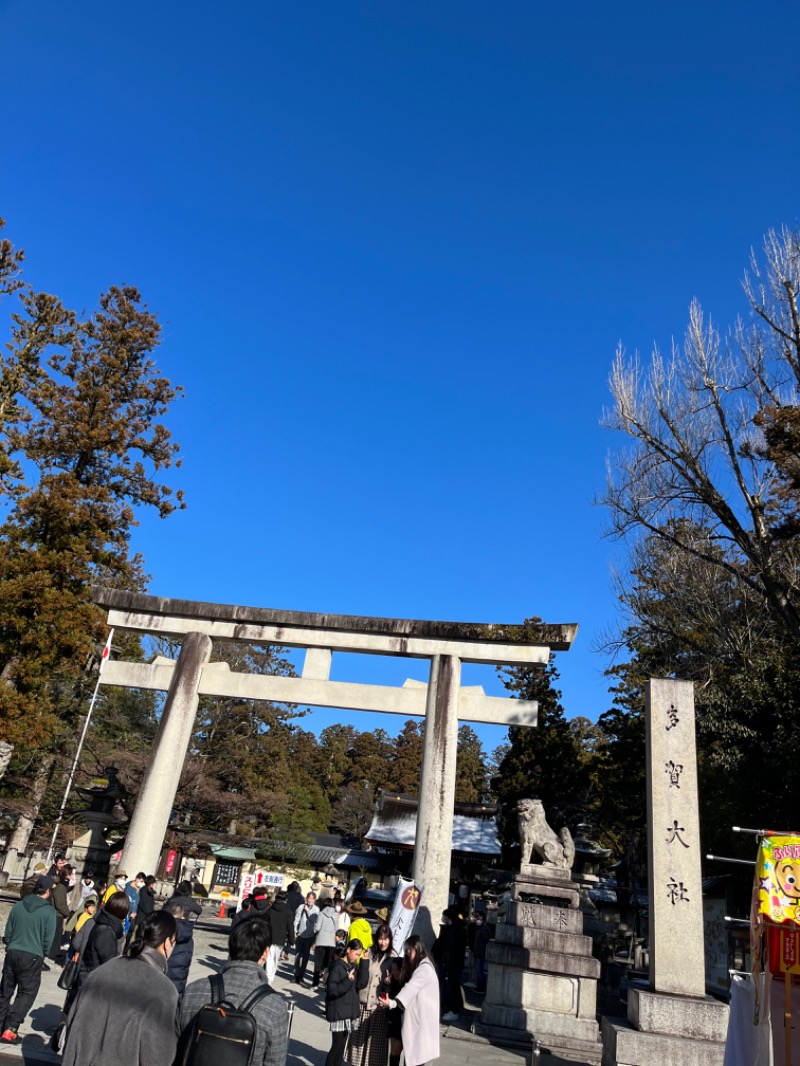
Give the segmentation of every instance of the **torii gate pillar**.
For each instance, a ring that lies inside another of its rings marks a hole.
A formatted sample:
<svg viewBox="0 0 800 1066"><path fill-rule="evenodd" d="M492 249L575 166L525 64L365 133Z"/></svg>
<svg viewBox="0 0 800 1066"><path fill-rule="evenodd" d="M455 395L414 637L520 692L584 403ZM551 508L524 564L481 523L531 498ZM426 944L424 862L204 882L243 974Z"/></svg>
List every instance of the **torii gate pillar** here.
<svg viewBox="0 0 800 1066"><path fill-rule="evenodd" d="M454 808L458 735L458 701L460 685L461 663L457 656L435 655L432 659L427 693L421 785L418 809L413 872L415 884L424 888L414 931L422 937L427 947L431 946L438 930L441 913L448 905Z"/></svg>
<svg viewBox="0 0 800 1066"><path fill-rule="evenodd" d="M199 700L199 685L203 667L209 661L213 643L206 634L191 632L185 636L167 694L151 757L141 787L126 838L119 866L132 878L139 872L151 873L156 870L186 755L192 734Z"/></svg>

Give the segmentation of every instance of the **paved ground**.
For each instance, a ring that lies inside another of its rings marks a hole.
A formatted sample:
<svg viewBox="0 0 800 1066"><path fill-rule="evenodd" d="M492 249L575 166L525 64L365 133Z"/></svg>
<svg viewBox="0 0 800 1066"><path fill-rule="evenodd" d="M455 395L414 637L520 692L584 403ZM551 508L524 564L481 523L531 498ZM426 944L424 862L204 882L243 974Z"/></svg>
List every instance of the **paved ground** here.
<svg viewBox="0 0 800 1066"><path fill-rule="evenodd" d="M330 1034L320 1006L324 1002L322 994L294 984L289 963L281 963L274 987L295 1004L287 1066L323 1066L330 1043ZM58 1023L65 994L57 988L58 971L54 968L48 973L43 973L41 989L33 1010L20 1030L23 1041L21 1046L0 1049L0 1063L13 1063L18 1066L22 1058L27 1063L46 1061L56 1063L61 1060L48 1049L49 1036ZM444 1066L530 1066L531 1049L500 1048L471 1036L470 1026L477 1013L469 1010L457 1026L442 1026L441 1058L437 1061ZM216 971L227 956L227 923L211 919L195 929L195 950L190 981ZM541 1066L582 1066L582 1063L542 1054Z"/></svg>

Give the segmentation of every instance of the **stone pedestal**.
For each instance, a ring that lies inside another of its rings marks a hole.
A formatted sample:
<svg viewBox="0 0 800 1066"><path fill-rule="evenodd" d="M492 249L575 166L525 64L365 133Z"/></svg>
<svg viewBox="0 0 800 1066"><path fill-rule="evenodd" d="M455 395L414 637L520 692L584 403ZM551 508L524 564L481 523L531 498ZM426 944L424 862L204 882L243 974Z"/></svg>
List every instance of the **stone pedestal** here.
<svg viewBox="0 0 800 1066"><path fill-rule="evenodd" d="M583 917L579 907L579 890L568 869L557 869L532 864L523 866L515 882L505 922L496 926L496 939L487 946L488 977L487 990L478 1031L497 1038L531 1035L543 1048L562 1053L580 1053L585 1061L599 1063L601 1052L596 1014L596 990L601 964L591 955L592 940L583 934Z"/></svg>
<svg viewBox="0 0 800 1066"><path fill-rule="evenodd" d="M729 1013L728 1005L707 997L692 998L682 995L673 995L631 986L628 993L627 1023L603 1019L603 1053L602 1066L723 1066Z"/></svg>

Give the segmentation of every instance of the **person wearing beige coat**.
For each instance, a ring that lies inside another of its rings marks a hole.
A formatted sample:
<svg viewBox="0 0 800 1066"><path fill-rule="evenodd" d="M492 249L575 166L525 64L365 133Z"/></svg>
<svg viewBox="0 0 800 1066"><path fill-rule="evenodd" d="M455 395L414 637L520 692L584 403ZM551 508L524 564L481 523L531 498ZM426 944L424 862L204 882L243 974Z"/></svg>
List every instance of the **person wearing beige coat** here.
<svg viewBox="0 0 800 1066"><path fill-rule="evenodd" d="M422 1066L438 1058L440 1054L440 1026L439 1013L440 999L439 984L435 966L428 957L420 937L413 935L406 940L404 948L403 985L395 1000L388 998L379 1000L380 1005L390 1009L396 1006L402 1010L402 1044L407 1066Z"/></svg>

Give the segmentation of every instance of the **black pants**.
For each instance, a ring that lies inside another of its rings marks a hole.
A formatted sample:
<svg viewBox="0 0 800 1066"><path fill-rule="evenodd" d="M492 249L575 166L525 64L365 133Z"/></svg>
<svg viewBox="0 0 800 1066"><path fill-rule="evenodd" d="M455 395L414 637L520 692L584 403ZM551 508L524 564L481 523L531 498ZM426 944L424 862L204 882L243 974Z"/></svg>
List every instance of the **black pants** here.
<svg viewBox="0 0 800 1066"><path fill-rule="evenodd" d="M295 980L301 983L304 978L309 961L311 951L314 941L314 937L299 937L296 942L296 953L294 967Z"/></svg>
<svg viewBox="0 0 800 1066"><path fill-rule="evenodd" d="M462 1012L464 1008L464 1002L461 987L461 978L463 971L463 962L462 965L455 967L447 967L445 973L445 1004L447 1011L458 1014Z"/></svg>
<svg viewBox="0 0 800 1066"><path fill-rule="evenodd" d="M331 965L334 955L334 949L331 945L330 947L315 947L315 966L312 985L315 988L319 986L321 976L324 970Z"/></svg>
<svg viewBox="0 0 800 1066"><path fill-rule="evenodd" d="M39 990L43 957L19 950L8 950L5 955L0 982L0 1032L10 1029L17 1029L33 1005ZM13 1004L11 1002L16 989L17 994Z"/></svg>
<svg viewBox="0 0 800 1066"><path fill-rule="evenodd" d="M349 1033L346 1029L342 1031L335 1031L331 1033L332 1041L332 1046L326 1057L325 1066L342 1066Z"/></svg>

